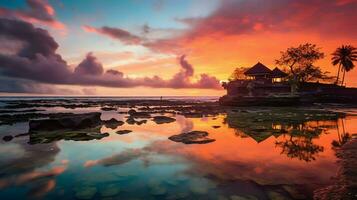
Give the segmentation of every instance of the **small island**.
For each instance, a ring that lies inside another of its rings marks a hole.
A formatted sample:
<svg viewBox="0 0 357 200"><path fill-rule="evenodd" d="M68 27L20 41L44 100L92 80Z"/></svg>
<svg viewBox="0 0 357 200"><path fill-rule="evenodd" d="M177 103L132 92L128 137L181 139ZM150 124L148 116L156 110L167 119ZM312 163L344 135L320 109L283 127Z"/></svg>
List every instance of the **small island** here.
<svg viewBox="0 0 357 200"><path fill-rule="evenodd" d="M315 66L315 62L324 57L324 55L316 45L307 43L296 47L289 48L285 52L281 52L281 57L275 63L282 68L275 67L273 70L260 62L249 68L236 68L228 82L223 82L222 87L227 90L227 94L219 99L221 105L238 106L284 106L311 105L317 103L330 103L353 104L357 104L357 88L347 87L344 84L345 73L351 70L354 66L353 61L355 61L357 56L357 49L349 45L343 45L333 53L332 64L339 66L337 76L330 76L328 72L323 72L320 67ZM343 75L340 81L340 71Z"/></svg>

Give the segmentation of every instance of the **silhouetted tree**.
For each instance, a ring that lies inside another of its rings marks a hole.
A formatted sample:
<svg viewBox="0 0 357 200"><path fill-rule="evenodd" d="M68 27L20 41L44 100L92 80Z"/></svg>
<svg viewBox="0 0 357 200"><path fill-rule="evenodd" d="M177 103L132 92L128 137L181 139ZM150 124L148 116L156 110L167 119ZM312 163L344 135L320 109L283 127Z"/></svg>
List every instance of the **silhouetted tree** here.
<svg viewBox="0 0 357 200"><path fill-rule="evenodd" d="M334 53L332 53L332 63L334 66L339 65L337 77L336 84L338 84L340 71L342 70L343 72L343 76L342 80L341 85L343 85L345 76L345 73L353 69L354 68L354 64L353 62L357 61L357 49L354 47L350 45L342 45L342 46L336 49Z"/></svg>
<svg viewBox="0 0 357 200"><path fill-rule="evenodd" d="M230 76L228 80L231 81L239 80L240 79L244 79L245 77L244 72L249 68L239 67L237 68L236 68Z"/></svg>
<svg viewBox="0 0 357 200"><path fill-rule="evenodd" d="M298 46L299 47L290 47L285 51L281 52L281 56L277 61L276 59L276 64L282 66L286 66L290 69L289 73L290 77L290 81L292 88L292 93L297 87L298 83L301 82L307 81L311 79L321 79L327 77L326 73L323 73L319 67L312 65L318 60L324 58L324 54L320 50L315 44L306 43Z"/></svg>
<svg viewBox="0 0 357 200"><path fill-rule="evenodd" d="M323 72L320 68L310 64L311 65L306 65L306 67L302 69L299 68L296 70L299 78L299 81L303 82L320 81L318 80L328 81L334 78L330 76L329 77L329 72Z"/></svg>

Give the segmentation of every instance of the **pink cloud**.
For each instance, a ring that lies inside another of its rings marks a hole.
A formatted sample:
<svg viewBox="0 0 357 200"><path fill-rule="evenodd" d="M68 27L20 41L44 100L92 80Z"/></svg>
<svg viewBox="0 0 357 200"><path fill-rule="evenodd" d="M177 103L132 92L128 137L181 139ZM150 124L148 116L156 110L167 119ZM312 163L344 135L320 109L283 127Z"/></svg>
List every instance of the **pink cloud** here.
<svg viewBox="0 0 357 200"><path fill-rule="evenodd" d="M141 43L142 41L142 39L138 36L134 35L127 31L119 28L114 28L105 26L100 28L96 28L91 26L85 25L86 26L82 26L82 29L87 32L89 32L101 34L111 37L111 38L119 40L125 44L130 45L137 45Z"/></svg>
<svg viewBox="0 0 357 200"><path fill-rule="evenodd" d="M37 23L47 25L57 29L64 29L66 28L64 24L59 21L55 18L55 11L53 7L45 0L27 0L28 8L24 10L13 10L4 8L0 8L0 16L10 18L15 18L32 23Z"/></svg>

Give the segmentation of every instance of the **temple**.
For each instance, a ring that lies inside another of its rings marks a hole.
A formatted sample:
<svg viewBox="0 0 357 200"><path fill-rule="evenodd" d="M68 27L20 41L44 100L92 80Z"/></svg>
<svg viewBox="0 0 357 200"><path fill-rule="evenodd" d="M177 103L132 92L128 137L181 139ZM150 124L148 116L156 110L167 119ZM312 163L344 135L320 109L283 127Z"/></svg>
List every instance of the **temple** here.
<svg viewBox="0 0 357 200"><path fill-rule="evenodd" d="M345 103L356 104L357 100L357 88L350 88L329 83L311 82L300 82L295 86L289 83L288 74L277 68L271 69L259 62L244 72L244 77L226 82L221 85L227 90L227 94L221 97L219 101L222 105L237 106L281 106L308 105L316 103Z"/></svg>
<svg viewBox="0 0 357 200"><path fill-rule="evenodd" d="M290 87L287 81L288 74L282 71L278 68L271 70L262 63L259 62L244 72L245 78L243 79L233 80L227 83L223 84L223 86L227 91L227 95L234 96L263 96L280 93L290 93Z"/></svg>

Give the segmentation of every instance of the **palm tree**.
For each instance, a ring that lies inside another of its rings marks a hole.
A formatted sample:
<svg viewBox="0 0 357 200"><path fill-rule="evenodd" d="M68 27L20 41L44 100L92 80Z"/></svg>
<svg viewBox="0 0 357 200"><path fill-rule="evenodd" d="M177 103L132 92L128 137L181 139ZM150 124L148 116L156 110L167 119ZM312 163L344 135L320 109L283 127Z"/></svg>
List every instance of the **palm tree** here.
<svg viewBox="0 0 357 200"><path fill-rule="evenodd" d="M332 63L334 66L339 65L339 67L337 77L336 84L338 84L340 71L342 70L343 72L343 76L342 80L341 85L343 85L345 76L345 73L353 69L355 65L354 64L353 62L357 61L357 48L354 47L350 45L342 45L341 47L337 48L335 52L333 53L332 54Z"/></svg>

